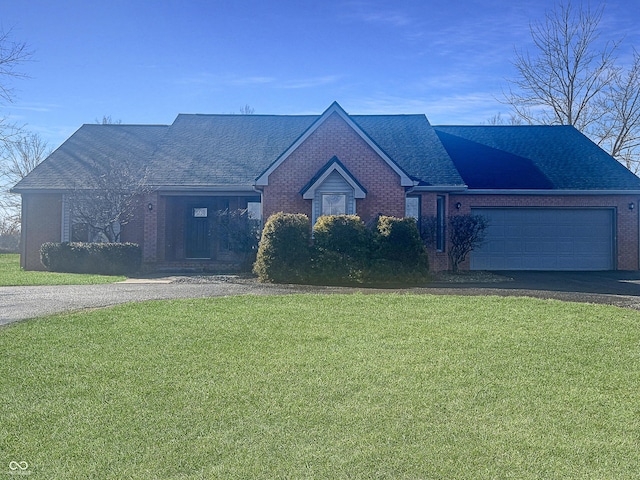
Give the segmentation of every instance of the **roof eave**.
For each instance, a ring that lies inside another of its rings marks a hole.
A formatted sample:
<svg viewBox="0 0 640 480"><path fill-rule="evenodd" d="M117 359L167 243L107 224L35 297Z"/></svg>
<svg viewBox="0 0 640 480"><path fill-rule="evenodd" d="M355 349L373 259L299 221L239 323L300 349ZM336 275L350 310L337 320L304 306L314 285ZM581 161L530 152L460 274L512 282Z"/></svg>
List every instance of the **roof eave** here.
<svg viewBox="0 0 640 480"><path fill-rule="evenodd" d="M580 195L640 195L640 190L602 189L521 189L468 189L458 193L472 195L538 195L543 196L556 195L569 195L573 196Z"/></svg>
<svg viewBox="0 0 640 480"><path fill-rule="evenodd" d="M453 185L417 185L412 188L408 189L408 193L419 192L449 192L454 193L463 192L468 189L468 185L451 184Z"/></svg>

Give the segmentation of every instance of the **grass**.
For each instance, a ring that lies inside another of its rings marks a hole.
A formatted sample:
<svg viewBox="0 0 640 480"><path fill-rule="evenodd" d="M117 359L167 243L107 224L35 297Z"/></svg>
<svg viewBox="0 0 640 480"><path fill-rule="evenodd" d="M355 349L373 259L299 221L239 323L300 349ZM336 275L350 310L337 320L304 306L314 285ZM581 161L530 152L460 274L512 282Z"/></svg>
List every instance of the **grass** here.
<svg viewBox="0 0 640 480"><path fill-rule="evenodd" d="M111 283L125 280L126 277L120 276L88 275L82 274L73 274L37 271L25 271L20 268L20 260L18 254L0 254L0 287L5 286L24 286L47 285L74 285Z"/></svg>
<svg viewBox="0 0 640 480"><path fill-rule="evenodd" d="M210 478L287 478L590 479L639 478L640 455L640 313L611 307L517 298L391 295L298 295L271 297L253 296L143 303L22 322L0 329L2 420L0 424L0 475L12 461L28 463L32 478L161 479Z"/></svg>

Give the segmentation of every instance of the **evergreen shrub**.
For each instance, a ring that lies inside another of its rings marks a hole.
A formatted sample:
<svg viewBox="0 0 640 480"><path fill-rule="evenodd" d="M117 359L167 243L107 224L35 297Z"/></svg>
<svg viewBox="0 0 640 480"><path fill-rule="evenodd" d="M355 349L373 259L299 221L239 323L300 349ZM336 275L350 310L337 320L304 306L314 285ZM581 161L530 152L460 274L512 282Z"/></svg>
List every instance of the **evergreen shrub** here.
<svg viewBox="0 0 640 480"><path fill-rule="evenodd" d="M428 281L428 257L414 220L381 216L371 231L357 215L321 216L314 227L313 245L311 245L309 218L305 215L280 213L270 216L265 225L254 269L260 281L279 283L301 283L351 285L375 284L382 285L420 284Z"/></svg>
<svg viewBox="0 0 640 480"><path fill-rule="evenodd" d="M59 272L110 275L122 275L135 273L140 270L142 259L142 252L139 244L129 243L91 243L69 242L58 243L49 242L42 245L40 250L41 262L49 271Z"/></svg>
<svg viewBox="0 0 640 480"><path fill-rule="evenodd" d="M262 234L255 264L253 270L260 281L279 283L297 283L305 281L309 276L311 249L310 245L311 239L311 226L308 216L301 214L293 214L280 212L270 216L265 223Z"/></svg>
<svg viewBox="0 0 640 480"><path fill-rule="evenodd" d="M355 215L333 215L329 216L320 216L314 227L314 240L313 275L316 282L328 283L359 282L363 271L367 266L371 253L371 233L359 217Z"/></svg>
<svg viewBox="0 0 640 480"><path fill-rule="evenodd" d="M428 276L429 265L427 253L419 233L416 222L413 218L399 218L387 216L379 216L374 237L374 250L372 254L372 263L368 272L369 279L374 282L401 281L413 282L426 280Z"/></svg>

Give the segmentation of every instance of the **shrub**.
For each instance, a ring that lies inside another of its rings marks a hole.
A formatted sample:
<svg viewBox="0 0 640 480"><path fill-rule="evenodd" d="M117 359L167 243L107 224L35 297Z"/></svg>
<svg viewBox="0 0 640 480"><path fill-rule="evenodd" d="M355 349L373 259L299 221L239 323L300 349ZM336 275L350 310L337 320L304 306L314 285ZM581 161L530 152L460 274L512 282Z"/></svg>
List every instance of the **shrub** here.
<svg viewBox="0 0 640 480"><path fill-rule="evenodd" d="M357 216L321 216L314 227L314 245L310 247L310 226L308 218L304 215L278 213L269 218L264 227L254 271L261 281L281 283L286 282L304 282L328 284L413 284L425 282L428 278L428 259L414 220L380 216L373 233Z"/></svg>
<svg viewBox="0 0 640 480"><path fill-rule="evenodd" d="M19 253L20 249L20 233L8 233L4 234L0 234L0 253Z"/></svg>
<svg viewBox="0 0 640 480"><path fill-rule="evenodd" d="M314 241L313 274L316 281L322 280L326 283L347 282L358 281L361 277L361 272L366 266L371 254L371 234L357 215L337 215L333 216L321 216L314 227Z"/></svg>
<svg viewBox="0 0 640 480"><path fill-rule="evenodd" d="M427 255L419 233L416 222L413 218L398 218L386 216L380 216L378 220L376 240L378 258L390 261L398 262L409 265L414 265L422 269L428 269L428 264Z"/></svg>
<svg viewBox="0 0 640 480"><path fill-rule="evenodd" d="M141 249L137 244L129 243L56 243L50 242L42 245L40 251L42 264L50 271L59 272L111 275L120 275L134 273L140 269L142 257Z"/></svg>
<svg viewBox="0 0 640 480"><path fill-rule="evenodd" d="M311 249L310 245L311 227L308 217L302 214L290 214L279 212L269 217L264 226L255 264L253 270L261 282L296 283L304 281L309 275Z"/></svg>
<svg viewBox="0 0 640 480"><path fill-rule="evenodd" d="M375 236L375 250L373 256L373 261L367 275L371 281L404 281L408 282L423 281L428 278L429 263L426 250L422 242L415 220L411 218L398 218L386 216L379 216Z"/></svg>

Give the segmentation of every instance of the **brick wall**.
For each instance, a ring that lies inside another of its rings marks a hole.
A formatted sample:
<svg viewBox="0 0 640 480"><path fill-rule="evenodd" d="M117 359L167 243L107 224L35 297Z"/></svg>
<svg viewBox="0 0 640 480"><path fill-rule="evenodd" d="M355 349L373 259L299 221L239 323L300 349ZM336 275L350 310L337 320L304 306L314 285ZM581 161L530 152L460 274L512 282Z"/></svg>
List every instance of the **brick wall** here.
<svg viewBox="0 0 640 480"><path fill-rule="evenodd" d="M40 248L43 243L50 242L61 242L62 198L62 194L25 194L22 198L22 226L21 267L27 270L46 270L40 261Z"/></svg>
<svg viewBox="0 0 640 480"><path fill-rule="evenodd" d="M269 185L264 187L263 204L263 213L265 220L272 214L281 211L292 213L302 213L312 218L312 201L302 199L300 191L335 155L367 191L366 199L356 200L356 212L365 222L379 213L402 217L405 209L405 193L398 176L353 129L334 113L323 122L269 177Z"/></svg>

